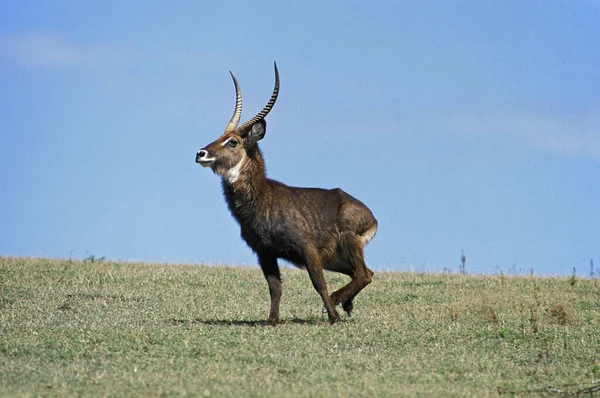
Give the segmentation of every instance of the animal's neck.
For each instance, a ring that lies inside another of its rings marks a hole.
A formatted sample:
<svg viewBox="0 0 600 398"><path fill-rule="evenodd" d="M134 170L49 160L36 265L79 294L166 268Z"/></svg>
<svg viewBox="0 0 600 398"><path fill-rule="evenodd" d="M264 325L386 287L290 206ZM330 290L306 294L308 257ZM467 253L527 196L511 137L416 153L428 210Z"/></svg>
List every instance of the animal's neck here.
<svg viewBox="0 0 600 398"><path fill-rule="evenodd" d="M224 176L222 180L223 191L229 208L233 216L242 224L253 219L260 210L265 204L268 197L268 187L264 162L261 151L257 148L247 155L239 166L238 170L234 170L229 176Z"/></svg>

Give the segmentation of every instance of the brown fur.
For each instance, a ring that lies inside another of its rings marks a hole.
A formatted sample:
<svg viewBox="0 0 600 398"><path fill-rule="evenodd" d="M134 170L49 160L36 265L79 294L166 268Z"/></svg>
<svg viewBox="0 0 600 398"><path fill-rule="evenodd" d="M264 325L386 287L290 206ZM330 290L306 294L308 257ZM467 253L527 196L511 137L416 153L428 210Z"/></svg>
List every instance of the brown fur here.
<svg viewBox="0 0 600 398"><path fill-rule="evenodd" d="M279 306L281 294L281 279L277 259L281 258L307 270L315 288L322 298L331 324L341 319L334 306L341 304L349 316L352 312L354 297L371 282L373 272L365 265L363 253L364 245L374 237L377 229L377 222L370 210L361 202L340 189L299 188L291 187L266 177L264 161L257 143L266 134L266 122L261 118L252 125L233 131L227 131L220 137L197 153L196 162L211 167L214 172L222 177L222 188L230 211L241 227L241 236L257 255L261 268L269 286L271 305L267 324L274 325L280 321ZM352 279L349 283L329 296L323 273L323 269L347 274Z"/></svg>

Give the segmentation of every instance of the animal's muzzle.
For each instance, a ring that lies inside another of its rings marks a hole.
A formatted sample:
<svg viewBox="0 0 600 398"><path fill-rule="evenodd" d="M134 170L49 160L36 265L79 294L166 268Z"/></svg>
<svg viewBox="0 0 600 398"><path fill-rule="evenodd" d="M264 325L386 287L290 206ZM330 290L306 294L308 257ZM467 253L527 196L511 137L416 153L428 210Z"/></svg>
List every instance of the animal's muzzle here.
<svg viewBox="0 0 600 398"><path fill-rule="evenodd" d="M205 159L206 158L208 154L207 151L203 150L199 150L196 154L196 163L197 163L201 164L203 159Z"/></svg>
<svg viewBox="0 0 600 398"><path fill-rule="evenodd" d="M196 162L204 167L209 167L215 162L215 158L213 157L209 157L209 154L207 150L202 149L197 152L196 157Z"/></svg>

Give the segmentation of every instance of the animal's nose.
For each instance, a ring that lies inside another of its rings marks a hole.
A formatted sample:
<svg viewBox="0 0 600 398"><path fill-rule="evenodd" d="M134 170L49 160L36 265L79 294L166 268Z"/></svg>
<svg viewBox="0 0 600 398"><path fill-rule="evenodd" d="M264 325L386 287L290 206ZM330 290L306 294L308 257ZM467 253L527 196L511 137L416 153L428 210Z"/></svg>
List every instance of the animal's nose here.
<svg viewBox="0 0 600 398"><path fill-rule="evenodd" d="M202 158L208 155L207 151L203 150L199 150L196 155L196 162L199 163Z"/></svg>

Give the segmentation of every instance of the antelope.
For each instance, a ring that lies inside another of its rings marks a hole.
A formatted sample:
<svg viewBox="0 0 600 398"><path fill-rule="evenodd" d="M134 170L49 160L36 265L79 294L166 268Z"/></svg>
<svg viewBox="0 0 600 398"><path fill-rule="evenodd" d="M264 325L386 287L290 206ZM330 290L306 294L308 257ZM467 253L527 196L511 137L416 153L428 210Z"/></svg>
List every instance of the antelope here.
<svg viewBox="0 0 600 398"><path fill-rule="evenodd" d="M196 153L196 163L209 168L222 178L222 188L229 210L241 228L241 237L256 254L262 271L268 284L271 299L269 315L265 325L275 325L280 322L279 310L282 287L278 259L284 259L296 266L307 270L314 287L322 299L331 324L338 322L340 317L335 307L341 304L348 316L352 316L353 302L356 295L371 282L374 273L365 265L363 247L375 236L378 223L370 210L361 202L339 188L329 189L292 187L266 177L265 163L257 142L264 138L266 131L266 117L273 107L278 97L280 82L276 63L274 63L275 77L274 90L266 106L252 118L238 127L242 109L242 94L237 80L230 70L236 93L236 102L234 112L222 135ZM350 282L329 296L323 270L333 271L347 275L351 278Z"/></svg>

